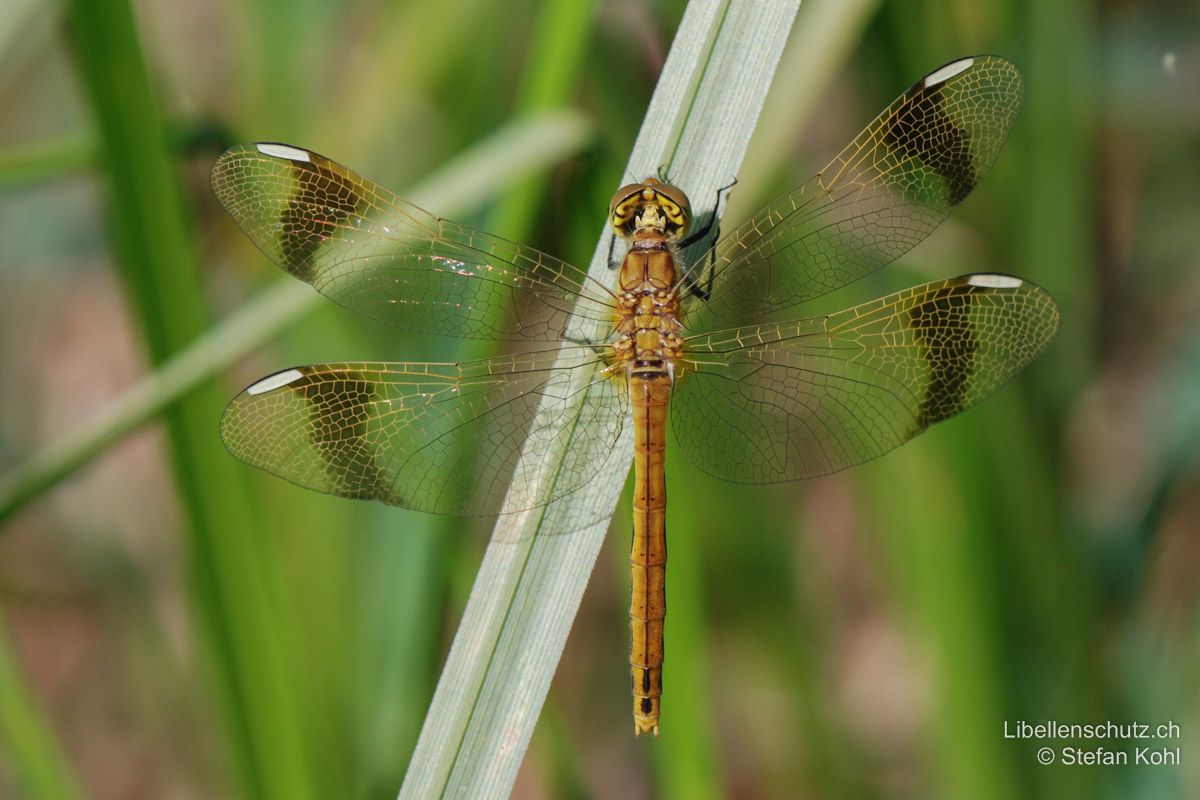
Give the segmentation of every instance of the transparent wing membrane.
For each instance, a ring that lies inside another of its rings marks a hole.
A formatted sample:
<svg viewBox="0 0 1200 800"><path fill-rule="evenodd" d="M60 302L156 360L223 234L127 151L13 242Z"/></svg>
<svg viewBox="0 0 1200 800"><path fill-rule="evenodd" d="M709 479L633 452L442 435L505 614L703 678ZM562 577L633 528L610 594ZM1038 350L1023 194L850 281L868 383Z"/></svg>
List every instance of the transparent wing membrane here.
<svg viewBox="0 0 1200 800"><path fill-rule="evenodd" d="M687 339L684 370L672 400L671 419L680 447L696 465L715 476L743 483L766 483L825 475L865 461L895 448L933 424L976 404L1027 364L1045 347L1057 330L1060 314L1049 295L1033 284L1005 275L971 275L908 289L829 316L715 332Z"/></svg>
<svg viewBox="0 0 1200 800"><path fill-rule="evenodd" d="M611 294L580 270L540 252L431 215L345 167L315 153L281 144L240 145L223 154L212 169L212 185L217 198L259 248L274 262L340 304L376 320L412 330L457 337L505 340L555 341L561 338L571 313L610 326L614 315Z"/></svg>
<svg viewBox="0 0 1200 800"><path fill-rule="evenodd" d="M990 168L1007 137L1023 93L1020 72L1010 63L997 57L981 56L950 63L910 87L874 120L815 177L764 208L716 242L713 252L690 267L685 283L696 290L686 306L688 329L699 332L744 324L830 292L881 268L923 240L970 192Z"/></svg>
<svg viewBox="0 0 1200 800"><path fill-rule="evenodd" d="M778 312L837 289L882 267L924 239L973 189L991 166L1007 136L1023 92L1020 73L1004 59L983 55L946 64L909 88L817 175L724 236L681 280L687 337L669 413L681 450L702 469L730 481L764 483L825 475L878 456L987 396L1035 357L1058 329L1058 310L1043 289L1008 275L978 274L918 286L831 315L778 324ZM414 363L327 364L286 370L260 380L233 399L222 420L221 437L236 457L308 488L438 513L495 514L537 508L586 484L608 461L630 411L624 370L633 366L630 341L655 341L654 314L642 310L624 350L611 343L452 364ZM320 155L282 144L234 147L218 160L211 177L216 196L256 244L277 264L348 308L384 322L429 333L497 340L557 341L573 315L609 333L620 317L613 293L562 260L435 217Z"/></svg>
<svg viewBox="0 0 1200 800"><path fill-rule="evenodd" d="M625 422L627 398L623 382L602 377L602 365L589 348L573 348L578 366L555 366L559 350L454 364L420 363L323 364L286 370L253 383L230 403L221 422L221 435L228 449L240 459L307 488L344 497L372 499L425 512L488 515L537 507L577 489L593 477L605 461ZM574 433L576 443L558 468L556 481L548 487L535 479L545 472L540 460L563 454L565 441ZM542 405L548 395L564 402Z"/></svg>

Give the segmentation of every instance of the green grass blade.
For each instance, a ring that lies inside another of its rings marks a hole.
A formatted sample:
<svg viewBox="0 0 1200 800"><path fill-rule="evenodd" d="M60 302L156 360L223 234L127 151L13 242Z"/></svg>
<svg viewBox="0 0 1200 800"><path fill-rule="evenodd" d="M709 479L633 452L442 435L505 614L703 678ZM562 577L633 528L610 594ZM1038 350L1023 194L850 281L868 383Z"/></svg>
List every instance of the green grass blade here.
<svg viewBox="0 0 1200 800"><path fill-rule="evenodd" d="M91 461L95 456L266 342L322 304L321 296L300 282L285 277L175 354L95 417L19 466L0 481L0 536L5 521L38 496ZM510 126L448 164L405 196L442 213L469 210L510 182L531 171L544 168L578 151L590 137L588 125L579 114L564 111L531 117Z"/></svg>
<svg viewBox="0 0 1200 800"><path fill-rule="evenodd" d="M664 735L661 742L656 744L656 782L661 796L694 800L716 800L724 795L719 743L716 734L716 715L713 704L701 701L714 695L711 681L703 584L702 554L699 541L692 539L682 546L669 548L666 592L669 608L664 657L662 715ZM705 522L700 511L694 508L686 508L673 514L668 521L668 538L674 524L687 531L700 531Z"/></svg>
<svg viewBox="0 0 1200 800"><path fill-rule="evenodd" d="M1098 313L1094 272L1097 255L1087 226L1095 223L1088 217L1097 192L1094 175L1087 165L1095 162L1096 124L1089 116L1089 98L1079 87L1088 85L1097 60L1094 50L1095 13L1086 2L1064 2L1049 4L1036 3L1031 6L1028 62L1023 65L1031 76L1022 113L1028 147L1026 174L1039 176L1022 187L1023 233L1018 251L1023 266L1028 264L1028 277L1054 290L1071 286L1071 291L1056 291L1064 320L1078 321L1064 326L1053 349L1047 355L1047 367L1053 371L1058 392L1083 384L1098 349L1093 321Z"/></svg>
<svg viewBox="0 0 1200 800"><path fill-rule="evenodd" d="M67 800L81 796L71 771L47 722L30 693L8 639L7 631L0 627L0 745L3 761L15 775L15 787L18 796L34 800ZM0 780L0 794L6 787L6 783Z"/></svg>
<svg viewBox="0 0 1200 800"><path fill-rule="evenodd" d="M940 441L932 446L903 448L861 468L869 508L889 508L893 521L872 519L872 528L892 530L892 540L883 544L895 548L911 584L915 614L932 635L940 660L936 676L944 726L939 728L937 769L955 796L994 800L1021 797L1016 784L1012 750L994 743L996 722L1004 719L998 625L993 604L983 601L994 592L985 555L985 525L979 524L979 508L972 508L960 479L946 468L947 459L931 451L940 446L954 448Z"/></svg>
<svg viewBox="0 0 1200 800"><path fill-rule="evenodd" d="M46 139L0 151L0 192L38 184L96 169L101 159L100 144L92 131L66 134L56 138ZM170 126L167 131L168 143L174 153L186 155L198 150L210 150L214 141L229 141L229 132L211 121L200 119L184 119Z"/></svg>
<svg viewBox="0 0 1200 800"><path fill-rule="evenodd" d="M537 513L502 517L488 548L423 729L400 796L416 798L443 796L482 798L508 797L607 527L605 522L573 534L549 535L585 512L614 509L632 458L631 435L618 443L604 472L592 484ZM633 175L653 174L660 166L689 189L700 216L714 206L718 188L729 184L736 173L799 3L702 0L688 6L628 166ZM589 269L592 276L608 284L613 276L608 264L610 233L604 232Z"/></svg>
<svg viewBox="0 0 1200 800"><path fill-rule="evenodd" d="M556 0L544 6L535 26L533 40L516 104L517 112L523 114L563 107L568 101L571 90L577 86L595 16L594 0ZM501 235L523 239L534 218L541 200L541 183L526 181L509 194L491 217L489 229Z"/></svg>
<svg viewBox="0 0 1200 800"><path fill-rule="evenodd" d="M64 175L73 174L94 166L97 159L97 145L92 137L82 134L74 134L57 139L40 142L0 153L0 190L8 190L25 185L38 183Z"/></svg>
<svg viewBox="0 0 1200 800"><path fill-rule="evenodd" d="M320 795L306 752L302 705L292 650L286 636L275 573L243 474L221 447L215 428L226 398L216 383L207 383L165 414L177 486L187 517L195 611L204 632L223 713L229 753L237 767L242 796L301 800ZM80 74L99 130L108 186L110 222L116 262L132 313L137 318L151 362L162 363L195 339L207 326L187 215L180 193L167 139L150 84L130 6L120 0L73 0L69 6L73 43Z"/></svg>

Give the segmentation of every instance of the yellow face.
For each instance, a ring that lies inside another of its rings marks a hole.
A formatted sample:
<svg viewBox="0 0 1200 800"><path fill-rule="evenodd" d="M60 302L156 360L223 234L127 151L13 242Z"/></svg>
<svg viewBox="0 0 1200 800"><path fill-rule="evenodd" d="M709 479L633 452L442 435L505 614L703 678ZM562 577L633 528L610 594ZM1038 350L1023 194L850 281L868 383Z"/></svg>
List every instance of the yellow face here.
<svg viewBox="0 0 1200 800"><path fill-rule="evenodd" d="M648 177L644 182L622 186L614 195L610 204L610 223L618 235L628 238L641 231L659 232L669 239L678 239L685 235L691 221L690 204L686 195L679 188Z"/></svg>

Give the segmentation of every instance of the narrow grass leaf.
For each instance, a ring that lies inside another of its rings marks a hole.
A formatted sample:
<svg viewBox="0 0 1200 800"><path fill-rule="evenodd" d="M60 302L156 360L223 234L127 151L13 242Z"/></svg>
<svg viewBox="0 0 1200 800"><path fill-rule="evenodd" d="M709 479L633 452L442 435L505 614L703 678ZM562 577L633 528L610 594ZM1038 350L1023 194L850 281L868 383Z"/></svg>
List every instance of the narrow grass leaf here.
<svg viewBox="0 0 1200 800"><path fill-rule="evenodd" d="M195 612L203 629L222 708L229 754L238 768L241 794L248 797L303 799L320 795L306 752L295 663L284 629L275 574L243 475L223 450L214 429L225 399L215 383L208 383L165 414L177 487L186 513ZM106 172L112 240L119 274L151 361L160 364L189 344L207 328L189 228L165 132L142 54L131 6L122 0L74 0L69 5L72 39L80 76L96 120Z"/></svg>
<svg viewBox="0 0 1200 800"><path fill-rule="evenodd" d="M30 692L8 638L8 632L0 625L0 754L15 785L8 785L4 776L0 776L0 794L7 788L16 790L16 795L31 800L68 800L82 796L73 775L47 720Z"/></svg>
<svg viewBox="0 0 1200 800"><path fill-rule="evenodd" d="M516 104L516 111L522 115L563 107L568 102L570 91L577 85L595 15L594 0L556 0L543 7L534 29L534 35ZM541 184L527 179L507 196L491 217L490 229L498 234L520 238L529 230L541 201Z"/></svg>

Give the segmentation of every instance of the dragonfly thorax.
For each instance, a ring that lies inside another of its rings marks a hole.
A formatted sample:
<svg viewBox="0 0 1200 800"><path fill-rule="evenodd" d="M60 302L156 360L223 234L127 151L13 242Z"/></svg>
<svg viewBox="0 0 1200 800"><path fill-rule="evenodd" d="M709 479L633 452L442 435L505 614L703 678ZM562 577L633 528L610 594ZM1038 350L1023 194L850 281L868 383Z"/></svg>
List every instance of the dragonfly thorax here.
<svg viewBox="0 0 1200 800"><path fill-rule="evenodd" d="M656 242L647 241L640 247L632 248L624 257L619 274L620 298L617 323L618 338L614 350L630 371L669 373L671 364L680 357L683 345L679 303L674 287L676 283L676 269L674 253L661 239Z"/></svg>

